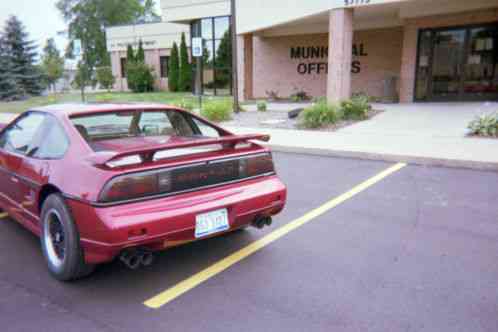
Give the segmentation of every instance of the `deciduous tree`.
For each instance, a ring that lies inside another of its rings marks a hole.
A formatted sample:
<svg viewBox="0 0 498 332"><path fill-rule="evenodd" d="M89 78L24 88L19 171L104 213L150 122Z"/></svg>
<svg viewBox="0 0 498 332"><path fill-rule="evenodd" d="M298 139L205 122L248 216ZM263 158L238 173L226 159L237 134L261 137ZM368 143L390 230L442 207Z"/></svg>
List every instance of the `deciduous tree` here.
<svg viewBox="0 0 498 332"><path fill-rule="evenodd" d="M45 80L49 89L55 89L55 83L63 76L64 68L64 59L61 55L55 44L54 39L50 38L52 39L48 39L46 45L43 50L42 61L41 66Z"/></svg>
<svg viewBox="0 0 498 332"><path fill-rule="evenodd" d="M68 32L70 40L81 39L85 54L84 61L86 66L91 73L97 67L108 66L110 62L108 51L106 47L105 27L122 24L140 23L159 19L154 10L155 3L154 0L58 0L56 5L65 20L69 25ZM67 53L71 53L72 46L70 46Z"/></svg>

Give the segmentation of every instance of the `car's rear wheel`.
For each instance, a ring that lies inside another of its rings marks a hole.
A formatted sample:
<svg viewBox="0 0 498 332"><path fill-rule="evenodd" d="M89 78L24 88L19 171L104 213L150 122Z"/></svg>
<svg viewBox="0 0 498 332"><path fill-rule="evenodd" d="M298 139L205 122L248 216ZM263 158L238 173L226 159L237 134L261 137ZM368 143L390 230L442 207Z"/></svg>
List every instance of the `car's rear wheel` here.
<svg viewBox="0 0 498 332"><path fill-rule="evenodd" d="M86 276L93 272L95 266L86 264L84 261L83 252L81 248L79 234L76 225L68 208L60 194L51 194L45 201L42 208L41 219L41 247L50 272L55 278L61 281L68 281L78 279Z"/></svg>

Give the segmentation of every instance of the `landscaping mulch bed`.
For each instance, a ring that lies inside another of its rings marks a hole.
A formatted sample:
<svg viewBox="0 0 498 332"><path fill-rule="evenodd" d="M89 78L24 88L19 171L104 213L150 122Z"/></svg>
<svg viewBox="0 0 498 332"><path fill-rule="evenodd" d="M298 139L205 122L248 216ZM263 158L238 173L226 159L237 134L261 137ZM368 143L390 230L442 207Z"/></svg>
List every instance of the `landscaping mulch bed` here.
<svg viewBox="0 0 498 332"><path fill-rule="evenodd" d="M232 121L224 122L223 125L239 127L265 128L282 129L308 130L313 131L334 131L352 125L361 121L351 121L349 120L341 121L333 125L320 128L312 129L301 127L299 118L289 119L287 112L277 111L257 112L259 111L247 111L232 115ZM375 109L369 112L368 119L362 121L368 121L370 119L384 112L383 110L375 110Z"/></svg>

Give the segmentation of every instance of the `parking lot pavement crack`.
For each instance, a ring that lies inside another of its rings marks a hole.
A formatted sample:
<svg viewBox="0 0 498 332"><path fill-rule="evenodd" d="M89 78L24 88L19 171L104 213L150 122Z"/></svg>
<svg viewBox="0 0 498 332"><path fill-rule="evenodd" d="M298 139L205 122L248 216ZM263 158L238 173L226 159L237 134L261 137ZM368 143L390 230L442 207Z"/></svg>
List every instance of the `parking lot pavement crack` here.
<svg viewBox="0 0 498 332"><path fill-rule="evenodd" d="M74 316L89 323L95 327L95 331L106 332L113 332L121 330L113 327L96 319L83 314L66 305L61 305L49 297L31 288L8 279L0 275L0 290L5 290L1 293L8 293L9 289L15 294L15 298L36 298L40 307L47 311L55 313ZM4 306L11 306L11 300L8 296L0 299L0 312L2 312L1 308ZM30 299L29 304L35 304L36 302Z"/></svg>

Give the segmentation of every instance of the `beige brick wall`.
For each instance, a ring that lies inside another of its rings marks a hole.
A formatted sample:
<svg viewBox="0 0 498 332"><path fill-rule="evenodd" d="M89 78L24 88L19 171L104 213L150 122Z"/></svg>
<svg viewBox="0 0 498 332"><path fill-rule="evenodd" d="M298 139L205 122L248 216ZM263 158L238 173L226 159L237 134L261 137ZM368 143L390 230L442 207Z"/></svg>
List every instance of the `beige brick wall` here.
<svg viewBox="0 0 498 332"><path fill-rule="evenodd" d="M406 20L404 28L404 36L400 85L400 102L413 102L414 98L414 87L416 71L416 63L418 36L419 29L458 26L494 22L498 21L498 8L485 10L468 12L457 14L433 16L419 18Z"/></svg>
<svg viewBox="0 0 498 332"><path fill-rule="evenodd" d="M327 57L310 59L291 59L291 47L328 46L328 34L314 34L279 37L255 37L253 42L254 62L253 78L254 82L253 89L255 98L261 98L266 96L266 91L278 91L280 96L286 97L298 90L303 90L313 96L326 96L327 76L324 65L320 65L320 74L315 67L311 73L301 74L297 71L299 65L301 70L313 63L328 63ZM353 70L359 69L359 73L352 73L352 92L365 92L373 96L383 96L383 80L391 76L399 76L401 64L401 54L403 33L401 28L390 29L372 30L355 32L353 37L356 48L357 56L353 56Z"/></svg>

